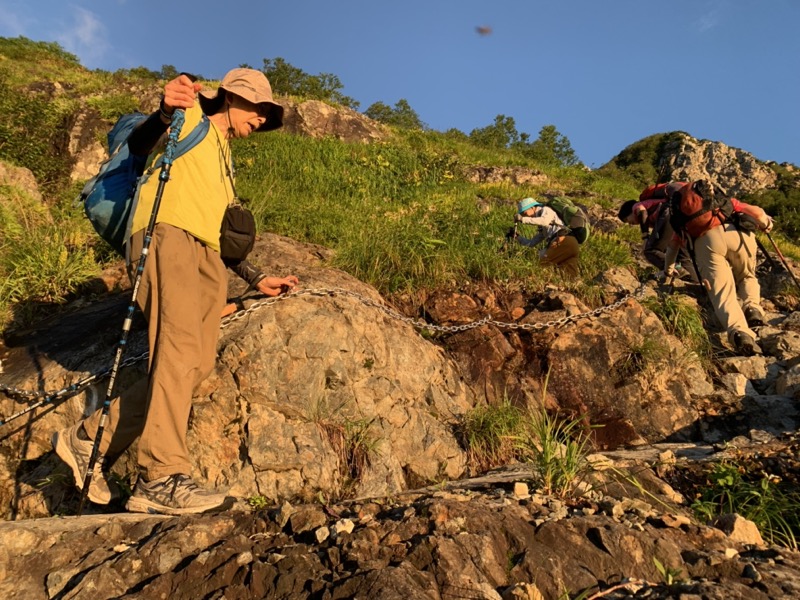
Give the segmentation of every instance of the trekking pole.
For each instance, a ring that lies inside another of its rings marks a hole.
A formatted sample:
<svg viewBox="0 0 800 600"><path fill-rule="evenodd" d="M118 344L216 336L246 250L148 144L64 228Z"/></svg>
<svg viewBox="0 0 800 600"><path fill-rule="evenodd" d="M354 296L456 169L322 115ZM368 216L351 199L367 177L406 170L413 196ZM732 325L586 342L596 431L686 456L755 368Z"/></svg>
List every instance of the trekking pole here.
<svg viewBox="0 0 800 600"><path fill-rule="evenodd" d="M179 135L184 122L185 115L183 110L177 109L173 112L170 127L170 131L163 157L163 161L159 176L157 189L149 221L145 231L144 239L131 296L112 368L110 374L110 378L101 414L81 492L78 515L81 516L99 453L99 448L113 396L116 379L131 327L139 289L155 226L165 184L169 180L171 168Z"/></svg>
<svg viewBox="0 0 800 600"><path fill-rule="evenodd" d="M516 239L517 235L518 222L514 221L513 231L509 230L506 235L504 240L499 249L500 254L507 249L510 239Z"/></svg>
<svg viewBox="0 0 800 600"><path fill-rule="evenodd" d="M758 238L757 236L754 236L758 247L762 252L766 258L772 269L774 269L778 266L763 244Z"/></svg>
<svg viewBox="0 0 800 600"><path fill-rule="evenodd" d="M769 232L765 231L764 232L770 241L775 249L778 256L781 261L792 279L800 290L800 283L789 266L787 261Z"/></svg>

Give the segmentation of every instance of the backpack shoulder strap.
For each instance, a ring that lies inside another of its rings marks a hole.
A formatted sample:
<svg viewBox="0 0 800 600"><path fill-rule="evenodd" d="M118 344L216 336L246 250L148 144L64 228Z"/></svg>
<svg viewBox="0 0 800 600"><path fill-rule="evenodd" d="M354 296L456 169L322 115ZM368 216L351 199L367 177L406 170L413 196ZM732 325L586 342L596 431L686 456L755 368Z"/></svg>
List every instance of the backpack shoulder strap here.
<svg viewBox="0 0 800 600"><path fill-rule="evenodd" d="M206 136L210 128L210 122L207 116L203 114L200 121L187 136L177 143L173 160L185 154L200 143ZM163 154L159 159L148 168L144 172L137 182L133 194L131 211L130 212L131 218L128 218L126 225L125 240L130 239L132 233L131 229L133 220L132 215L134 214L139 201L139 194L142 186L156 170L162 166L163 162ZM126 243L125 248L125 257L128 265L131 260L128 246Z"/></svg>
<svg viewBox="0 0 800 600"><path fill-rule="evenodd" d="M207 116L203 113L201 119L188 135L177 143L173 159L174 160L187 153L204 139L210 128L210 122ZM163 155L147 170L150 171L160 168L163 163Z"/></svg>

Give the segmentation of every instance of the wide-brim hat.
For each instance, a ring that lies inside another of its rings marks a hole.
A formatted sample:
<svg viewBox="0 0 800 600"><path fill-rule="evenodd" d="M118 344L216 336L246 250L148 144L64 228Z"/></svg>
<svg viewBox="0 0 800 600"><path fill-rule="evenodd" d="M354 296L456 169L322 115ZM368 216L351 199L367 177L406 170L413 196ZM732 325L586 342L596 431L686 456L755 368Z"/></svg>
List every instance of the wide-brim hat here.
<svg viewBox="0 0 800 600"><path fill-rule="evenodd" d="M224 98L224 92L229 92L241 97L248 101L266 107L267 121L255 131L269 131L282 127L284 107L274 101L271 86L266 76L260 71L247 68L237 68L228 72L220 83L218 90L203 90L199 92L201 102L205 105L219 109Z"/></svg>
<svg viewBox="0 0 800 600"><path fill-rule="evenodd" d="M528 197L523 199L518 202L518 213L522 213L527 210L536 206L541 206L541 203L536 201L532 198Z"/></svg>

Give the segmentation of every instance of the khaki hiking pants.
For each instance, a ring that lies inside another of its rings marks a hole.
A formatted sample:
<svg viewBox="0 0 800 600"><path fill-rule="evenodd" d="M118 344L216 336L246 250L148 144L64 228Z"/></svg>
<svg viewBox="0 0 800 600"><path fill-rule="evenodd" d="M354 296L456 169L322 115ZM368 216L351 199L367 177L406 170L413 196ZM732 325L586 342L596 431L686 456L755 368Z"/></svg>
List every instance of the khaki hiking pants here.
<svg viewBox="0 0 800 600"><path fill-rule="evenodd" d="M730 339L736 331L744 331L755 339L757 335L748 327L744 314L744 309L751 305L760 305L760 287L755 275L757 240L752 232L737 230L733 224L725 224L713 228L694 242L695 255L701 277L709 282L711 287L709 297L717 317L723 327L727 330Z"/></svg>
<svg viewBox="0 0 800 600"><path fill-rule="evenodd" d="M181 229L162 223L156 226L142 278L137 301L148 322L149 364L149 377L112 402L100 446L101 454L114 456L122 453L139 435L138 462L141 473L148 481L179 473L190 475L192 471L186 440L193 390L212 372L215 363L221 312L227 293L227 273L218 253L209 248ZM89 438L95 439L100 419L99 409L83 422ZM132 238L132 256L140 256L143 239L143 231Z"/></svg>
<svg viewBox="0 0 800 600"><path fill-rule="evenodd" d="M543 265L552 265L564 271L565 274L574 278L579 275L579 263L578 259L580 251L580 245L574 236L569 235L559 237L553 240L546 249L544 254L540 262Z"/></svg>

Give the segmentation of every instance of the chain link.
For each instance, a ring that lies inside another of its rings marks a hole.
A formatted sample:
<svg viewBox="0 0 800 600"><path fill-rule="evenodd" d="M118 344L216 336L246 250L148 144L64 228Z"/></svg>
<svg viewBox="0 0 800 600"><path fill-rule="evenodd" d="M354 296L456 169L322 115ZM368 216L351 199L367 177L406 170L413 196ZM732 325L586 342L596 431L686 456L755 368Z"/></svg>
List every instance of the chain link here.
<svg viewBox="0 0 800 600"><path fill-rule="evenodd" d="M238 321L261 309L287 300L304 296L333 297L345 297L353 299L366 306L377 309L392 319L406 323L417 329L446 333L463 332L486 325L492 325L499 328L511 330L539 331L553 327L561 327L579 320L598 316L617 309L632 298L640 299L647 287L642 283L634 292L628 294L611 304L582 313L544 322L532 323L521 323L497 321L490 316L465 324L448 326L431 324L421 319L405 316L382 303L355 292L341 288L308 288L254 302L246 308L222 319L219 328L224 329ZM0 383L0 392L4 392L7 396L25 400L32 400L45 398L51 401L65 396L79 393L93 383L110 375L111 367L99 372L57 391L37 392L18 388ZM150 354L146 351L138 355L127 358L120 363L121 368L133 365L147 358Z"/></svg>

